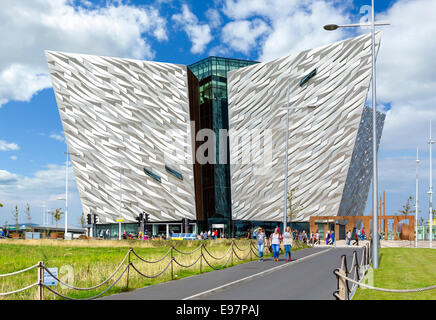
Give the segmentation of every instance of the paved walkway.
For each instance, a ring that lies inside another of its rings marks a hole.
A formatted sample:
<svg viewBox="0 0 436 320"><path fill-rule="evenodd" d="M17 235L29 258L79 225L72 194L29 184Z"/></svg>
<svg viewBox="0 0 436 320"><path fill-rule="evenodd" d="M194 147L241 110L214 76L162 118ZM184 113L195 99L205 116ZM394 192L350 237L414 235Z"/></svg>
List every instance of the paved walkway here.
<svg viewBox="0 0 436 320"><path fill-rule="evenodd" d="M413 240L381 240L380 243L381 247L383 248L398 247L402 247L415 248L415 241ZM427 240L419 240L418 243L418 248L429 248L429 241ZM432 246L435 247L436 243L436 241L433 241L434 245Z"/></svg>
<svg viewBox="0 0 436 320"><path fill-rule="evenodd" d="M343 248L351 248L349 247L355 248L360 247L360 248L364 246L369 242L368 240L364 240L364 241L359 240L359 244L358 246L354 245L355 246L346 244L346 240L337 240L336 243L336 247ZM314 246L317 247L321 247L330 248L335 246L325 244L325 240L321 240L321 244L317 245ZM352 239L351 244L355 242Z"/></svg>
<svg viewBox="0 0 436 320"><path fill-rule="evenodd" d="M263 262L255 261L220 270L214 271L163 283L128 292L105 297L102 299L131 300L175 300L190 299L237 300L252 299L256 300L271 299L333 299L332 293L336 288L336 279L332 272L340 265L340 256L345 253L351 260L353 250L349 248L331 248L311 248L297 251L292 254L293 262L286 262L283 255L278 263L269 257Z"/></svg>

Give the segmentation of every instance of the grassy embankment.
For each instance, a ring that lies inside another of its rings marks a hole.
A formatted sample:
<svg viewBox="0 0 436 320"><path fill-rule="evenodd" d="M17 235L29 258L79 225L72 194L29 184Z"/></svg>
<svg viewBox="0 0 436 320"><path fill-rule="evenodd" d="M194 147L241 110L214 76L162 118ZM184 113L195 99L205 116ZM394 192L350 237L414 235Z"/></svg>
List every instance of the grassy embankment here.
<svg viewBox="0 0 436 320"><path fill-rule="evenodd" d="M74 281L69 283L77 287L91 287L102 282L113 273L131 247L143 258L150 261L157 260L164 256L172 245L180 251L188 252L192 251L200 245L201 241L121 241L77 240L73 241L53 240L1 240L0 245L0 274L13 272L35 264L42 260L47 267L57 267L59 272L62 266L71 266ZM38 272L34 269L18 275L0 278L0 292L6 292L24 287L36 282ZM146 279L137 274L134 270L130 269L128 290L139 288L154 284L171 280L171 266L160 276L153 279ZM73 298L87 298L98 294L107 288L118 278L127 262L123 265L111 281L96 289L88 291L71 290L67 288L62 289L58 283L56 291ZM166 267L171 259L169 254L162 262L151 264L142 262L131 253L131 261L139 271L148 276L157 274ZM211 241L204 241L207 250L216 257L223 257L231 245L231 239L222 239ZM200 273L200 262L189 268L182 268L173 262L173 270L174 280ZM192 254L186 255L173 251L174 258L183 265L190 265L200 256L200 249ZM37 299L37 288L32 288L23 292L3 297L0 299ZM127 278L126 273L117 284L104 295L107 295L126 291ZM204 252L208 262L216 268L223 265L227 261L229 254L220 260L213 260ZM242 263L250 261L250 256L245 261L240 261L234 256L225 267ZM243 250L248 248L249 242L245 240L236 240L236 245ZM54 294L45 290L44 299L58 299ZM202 272L214 271L203 261L201 266ZM241 257L247 256L248 250L240 251L235 248L236 254ZM251 259L257 259L253 253Z"/></svg>
<svg viewBox="0 0 436 320"><path fill-rule="evenodd" d="M411 289L427 287L436 285L436 249L412 248L381 248L380 253L379 268L373 272L373 286L388 289ZM424 292L410 293L391 293L359 288L353 298L353 300L436 300L436 289Z"/></svg>

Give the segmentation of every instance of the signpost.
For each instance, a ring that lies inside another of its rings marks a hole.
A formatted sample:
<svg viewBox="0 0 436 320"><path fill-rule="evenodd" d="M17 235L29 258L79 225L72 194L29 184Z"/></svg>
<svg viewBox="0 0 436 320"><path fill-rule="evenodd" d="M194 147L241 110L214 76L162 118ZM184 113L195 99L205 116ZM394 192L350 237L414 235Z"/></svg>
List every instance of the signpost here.
<svg viewBox="0 0 436 320"><path fill-rule="evenodd" d="M57 280L52 276L45 270L44 269L43 281L45 285L49 285L56 286L57 284ZM58 268L48 268L49 271L56 277L58 277Z"/></svg>

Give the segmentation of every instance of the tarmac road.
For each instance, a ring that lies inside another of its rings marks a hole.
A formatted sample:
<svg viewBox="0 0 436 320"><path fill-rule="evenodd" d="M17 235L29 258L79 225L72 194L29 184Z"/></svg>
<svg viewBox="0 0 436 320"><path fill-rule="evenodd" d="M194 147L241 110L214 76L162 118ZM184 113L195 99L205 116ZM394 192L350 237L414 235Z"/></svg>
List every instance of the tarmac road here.
<svg viewBox="0 0 436 320"><path fill-rule="evenodd" d="M271 258L267 258L264 262L255 261L222 270L210 272L182 279L159 284L136 290L101 298L107 300L199 300L328 300L334 299L332 294L337 288L336 278L333 274L333 270L339 267L341 262L341 255L346 254L348 263L351 264L353 250L357 250L360 260L361 248L346 248L338 247L336 248L311 248L293 252L293 262L286 262L283 255L278 263Z"/></svg>

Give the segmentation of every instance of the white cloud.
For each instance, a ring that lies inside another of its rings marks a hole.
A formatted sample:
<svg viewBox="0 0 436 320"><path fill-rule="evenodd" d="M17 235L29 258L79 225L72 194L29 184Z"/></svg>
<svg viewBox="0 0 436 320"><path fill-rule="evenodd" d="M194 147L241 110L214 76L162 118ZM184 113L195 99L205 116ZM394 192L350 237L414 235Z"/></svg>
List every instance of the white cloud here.
<svg viewBox="0 0 436 320"><path fill-rule="evenodd" d="M18 180L18 176L5 170L0 170L0 185L8 185L16 183Z"/></svg>
<svg viewBox="0 0 436 320"><path fill-rule="evenodd" d="M182 7L182 14L173 14L172 18L176 23L177 25L181 26L188 36L192 43L191 52L195 54L204 52L208 43L212 40L211 29L208 24L200 24L197 17L191 12L188 6L185 3Z"/></svg>
<svg viewBox="0 0 436 320"><path fill-rule="evenodd" d="M60 134L51 134L50 133L49 138L62 142L66 141L65 140L65 139L62 133Z"/></svg>
<svg viewBox="0 0 436 320"><path fill-rule="evenodd" d="M216 9L209 8L205 13L205 15L207 18L209 22L210 23L208 23L211 28L215 28L219 27L222 23L222 19L220 14L218 10Z"/></svg>
<svg viewBox="0 0 436 320"><path fill-rule="evenodd" d="M154 54L148 39L153 38L159 41L167 40L166 22L155 8L148 6L135 7L130 5L125 5L123 1L109 1L105 7L89 6L73 7L70 0L1 0L0 5L0 70L0 106L10 100L29 101L34 93L50 86L47 67L44 55L44 50L53 50L123 57L152 59Z"/></svg>
<svg viewBox="0 0 436 320"><path fill-rule="evenodd" d="M9 159L13 160L17 160L18 158L18 157L14 155L9 157L11 158Z"/></svg>
<svg viewBox="0 0 436 320"><path fill-rule="evenodd" d="M421 145L427 141L428 137L429 119L436 120L436 72L436 62L434 55L436 44L432 35L436 34L436 1L417 0L415 1L398 1L384 14L376 17L381 20L388 20L392 25L383 28L382 41L377 62L377 98L380 103L391 103L391 109L387 114L381 148L388 150L414 150L417 145Z"/></svg>
<svg viewBox="0 0 436 320"><path fill-rule="evenodd" d="M259 19L255 19L250 21L246 20L241 20L227 23L222 30L221 41L226 44L228 44L233 50L248 54L251 49L256 46L256 41L260 37L271 30L269 27L263 20Z"/></svg>
<svg viewBox="0 0 436 320"><path fill-rule="evenodd" d="M261 19L270 26L270 31L263 37L261 43L257 43L260 47L259 61L267 61L296 52L327 44L341 39L344 35L343 31L331 32L327 32L322 28L324 24L332 23L336 23L340 24L349 22L349 18L345 15L344 10L348 4L348 1L340 3L333 1L301 0L226 0L223 11L228 17L237 21L251 18L256 20ZM246 37L252 36L249 32Z"/></svg>
<svg viewBox="0 0 436 320"><path fill-rule="evenodd" d="M5 170L0 170L0 198L5 207L0 209L5 213L9 213L15 205L24 208L25 203L29 203L31 208L32 218L34 222L42 223L42 208L45 204L47 209L62 208L65 206L65 202L57 199L65 197L65 166L50 164L44 168L35 172L32 176L27 176L9 172ZM69 215L70 213L69 224L77 224L77 220L81 213L81 205L75 182L73 170L69 165L69 190L68 194L69 204ZM11 217L4 215L2 219L12 221Z"/></svg>
<svg viewBox="0 0 436 320"><path fill-rule="evenodd" d="M19 146L15 143L9 143L3 140L0 140L0 151L5 151L18 150L19 148Z"/></svg>

